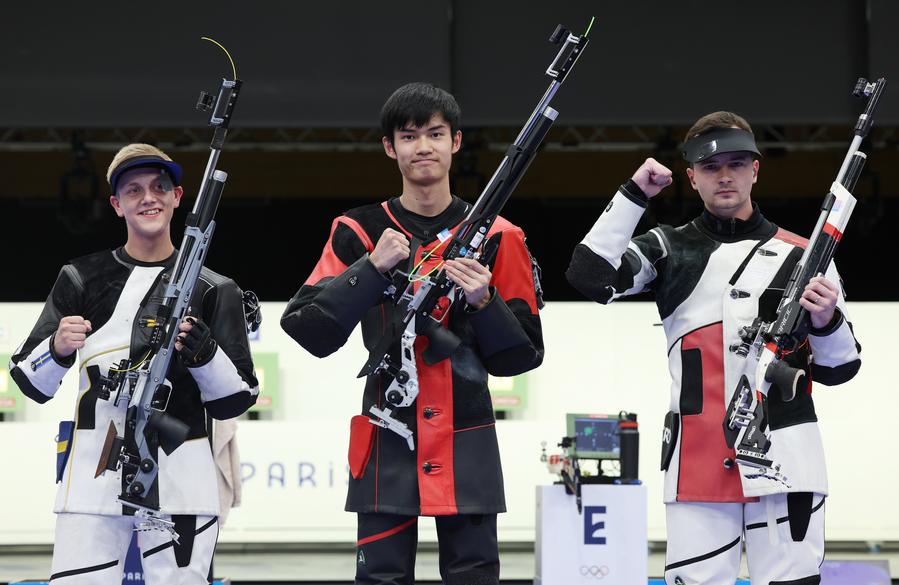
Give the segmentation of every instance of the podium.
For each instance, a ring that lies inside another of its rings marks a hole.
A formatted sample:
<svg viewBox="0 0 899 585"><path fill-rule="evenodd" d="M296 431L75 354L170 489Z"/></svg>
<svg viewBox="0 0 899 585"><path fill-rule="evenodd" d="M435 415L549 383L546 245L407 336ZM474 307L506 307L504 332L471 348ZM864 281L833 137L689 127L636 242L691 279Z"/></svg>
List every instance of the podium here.
<svg viewBox="0 0 899 585"><path fill-rule="evenodd" d="M645 485L625 485L589 484L582 486L583 513L578 512L575 496L567 494L563 485L537 486L536 501L535 585L572 585L610 583L617 585L644 585L648 582L647 495Z"/></svg>

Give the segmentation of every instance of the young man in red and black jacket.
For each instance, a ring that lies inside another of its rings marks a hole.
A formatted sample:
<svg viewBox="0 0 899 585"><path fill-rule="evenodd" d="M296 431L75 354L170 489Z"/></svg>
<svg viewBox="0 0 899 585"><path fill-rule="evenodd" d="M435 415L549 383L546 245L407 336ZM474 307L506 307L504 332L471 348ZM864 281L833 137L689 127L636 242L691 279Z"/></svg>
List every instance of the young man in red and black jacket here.
<svg viewBox="0 0 899 585"><path fill-rule="evenodd" d="M414 432L414 451L402 436L369 423L371 406L385 407L386 376L379 372L367 377L361 413L352 420L350 446L351 475L346 510L358 513L357 584L413 583L418 516L435 516L440 544L440 572L446 584L498 584L499 567L495 515L506 510L492 403L487 385L488 374L510 377L535 368L543 361L543 343L538 308L542 305L536 273L522 230L500 217L494 222L484 248L490 260L486 266L468 258L441 262L442 245L472 207L450 192L448 170L461 142L459 106L450 94L427 83L412 83L399 88L384 105L381 114L384 152L397 161L403 180L403 193L384 202L352 209L334 220L319 263L286 308L281 323L285 331L312 354L323 358L340 348L360 321L365 347L371 351L387 332L396 308L386 293L392 282L387 273L394 269L423 276L443 267L455 285L455 299L443 324L463 341L449 358L429 366L421 357L429 339L419 335L413 345L420 393L411 407L395 409L394 417Z"/></svg>

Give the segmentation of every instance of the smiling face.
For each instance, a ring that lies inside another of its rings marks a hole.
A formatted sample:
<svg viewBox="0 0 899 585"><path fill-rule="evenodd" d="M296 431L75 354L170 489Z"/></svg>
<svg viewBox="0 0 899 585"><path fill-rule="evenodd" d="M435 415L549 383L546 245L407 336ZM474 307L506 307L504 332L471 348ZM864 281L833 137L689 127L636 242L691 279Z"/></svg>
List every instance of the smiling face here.
<svg viewBox="0 0 899 585"><path fill-rule="evenodd" d="M118 179L118 192L110 197L110 203L118 216L124 218L127 226L129 241L135 238L150 242L169 237L169 228L174 209L180 205L183 189L179 186L174 186L170 178L161 169L144 167L127 171Z"/></svg>
<svg viewBox="0 0 899 585"><path fill-rule="evenodd" d="M749 152L740 152L722 153L696 163L691 168L687 168L687 174L694 189L698 192L706 207L712 214L724 219L748 219L753 212L750 197L752 186L758 179L759 161L753 158Z"/></svg>
<svg viewBox="0 0 899 585"><path fill-rule="evenodd" d="M421 187L428 187L448 180L448 174L452 160L452 155L459 150L461 143L461 131L453 133L449 124L440 114L434 114L427 123L420 127L416 127L410 122L399 128L394 130L392 144L388 137L383 137L382 141L386 154L397 161L401 173L406 183Z"/></svg>

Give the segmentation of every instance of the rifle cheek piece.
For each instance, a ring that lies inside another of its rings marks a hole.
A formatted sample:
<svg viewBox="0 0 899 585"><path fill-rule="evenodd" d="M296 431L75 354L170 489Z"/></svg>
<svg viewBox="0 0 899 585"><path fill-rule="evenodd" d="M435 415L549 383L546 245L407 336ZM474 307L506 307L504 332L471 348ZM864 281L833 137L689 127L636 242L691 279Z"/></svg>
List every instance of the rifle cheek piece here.
<svg viewBox="0 0 899 585"><path fill-rule="evenodd" d="M761 154L756 144L754 136L751 132L738 128L720 128L688 139L683 146L683 156L688 163L693 164L718 154L736 152L749 151L760 158Z"/></svg>

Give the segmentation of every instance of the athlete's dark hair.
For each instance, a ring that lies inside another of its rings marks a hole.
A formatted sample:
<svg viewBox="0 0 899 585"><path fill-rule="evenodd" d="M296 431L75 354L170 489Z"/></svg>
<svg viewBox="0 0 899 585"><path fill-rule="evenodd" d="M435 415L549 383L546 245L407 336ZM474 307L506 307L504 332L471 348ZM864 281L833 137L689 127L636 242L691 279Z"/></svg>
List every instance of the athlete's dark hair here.
<svg viewBox="0 0 899 585"><path fill-rule="evenodd" d="M393 134L395 130L402 128L411 122L415 127L423 127L435 114L440 114L449 125L453 136L458 129L461 116L461 110L453 95L429 83L419 82L413 82L398 88L387 100L381 110L380 119L381 128L384 136L393 144Z"/></svg>

